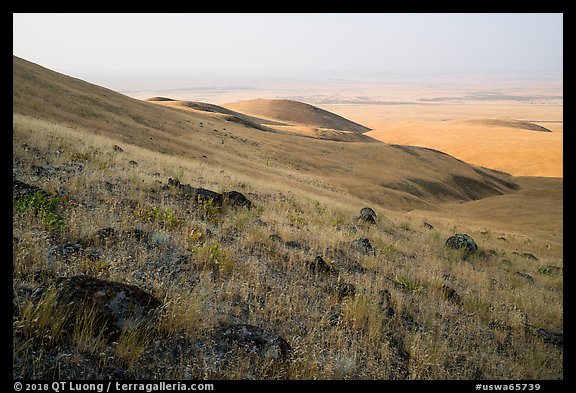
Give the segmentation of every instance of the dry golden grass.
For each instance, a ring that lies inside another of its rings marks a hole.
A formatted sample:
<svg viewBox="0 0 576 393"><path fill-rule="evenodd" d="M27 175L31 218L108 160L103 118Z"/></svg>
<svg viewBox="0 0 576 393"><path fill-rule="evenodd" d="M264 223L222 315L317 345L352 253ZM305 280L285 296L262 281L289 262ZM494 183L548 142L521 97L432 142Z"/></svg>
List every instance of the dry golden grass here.
<svg viewBox="0 0 576 393"><path fill-rule="evenodd" d="M26 285L43 285L42 281L30 283L22 274L40 269L60 277L84 273L118 281L136 284L164 300L164 313L157 330L140 335L127 333L111 348L87 327L78 329L77 339L68 343L57 325L46 322L41 331L60 338L60 344L36 344L35 354L19 338L15 342L14 356L17 376L70 378L77 369L64 357L47 364L61 350L83 359L106 352L106 360L96 362L88 378L102 378L118 367L129 377L148 378L161 370L172 379L200 376L205 378L372 379L406 378L417 379L525 379L562 378L562 351L524 334L524 322L561 332L562 320L562 277L536 273L539 266L562 266L562 257L535 250L511 234L508 243L495 239L496 233L480 234L475 227L460 224L456 230L472 233L482 249L494 249L496 255L486 260L478 258L463 262L461 253L444 249L444 239L456 231L452 221L433 220L434 230L422 227L422 218L374 206L379 218L376 227L354 223L360 207L267 182L222 174L208 163L176 158L123 143L124 154L112 151L117 140L35 119L14 115L14 148L24 174L31 165L55 166L81 160L85 169L62 182L48 176L33 182L50 192L63 191L78 202L64 212L66 225L61 234L66 240L88 237L102 227L112 227L119 233L136 227L166 235L169 243L150 250L120 243L104 249L105 271L86 270L82 259L71 261L46 261L47 244L37 240L51 237L51 231L25 212L15 211L14 233L21 241L14 246L14 290ZM217 215L215 222L197 213L185 213L188 207L154 195L154 172L160 172L162 181L177 171L191 184L216 189L235 189L243 184L256 205L253 210L227 211ZM285 363L271 363L240 351L233 352L227 363L207 344L212 331L221 322L251 323L283 335L293 346L293 357ZM178 226L161 226L157 222L138 219L137 211L153 209L170 210L184 222ZM310 276L304 262L320 255L340 270L337 278ZM158 263L169 260L172 248L191 251L192 258L175 273L158 271ZM368 237L377 251L376 256L360 255L350 249L351 240ZM46 317L40 310L31 319L25 310L16 320L29 337L36 337L32 319ZM213 258L221 259L222 253L209 251L215 243L233 262L227 270L214 269ZM443 298L441 287L444 283L455 289L463 301L461 307ZM338 300L337 283L354 283L357 296ZM382 290L389 290L395 314L388 317L379 304ZM529 262L512 251L536 251L540 262ZM517 271L532 275L535 284L527 284L513 274ZM109 193L103 186L104 180L124 186ZM346 266L358 263L366 269L365 274L347 270ZM177 346L182 352L181 358L167 355ZM494 320L512 333L489 327ZM301 248L289 248L284 241L297 241ZM410 362L403 361L398 351L409 352ZM128 160L137 160L138 167L129 166ZM194 350L193 342L205 343ZM57 146L61 155L51 154ZM206 245L204 251L192 245ZM30 146L39 148L38 157Z"/></svg>
<svg viewBox="0 0 576 393"><path fill-rule="evenodd" d="M563 113L561 105L461 104L455 105L439 104L415 105L328 105L321 106L373 128L367 135L383 142L428 147L443 151L467 162L503 171L518 176L532 176L563 177L563 144L562 119ZM506 128L505 121L522 120L551 129L550 133L519 129L513 122Z"/></svg>
<svg viewBox="0 0 576 393"><path fill-rule="evenodd" d="M14 177L65 197L60 204L64 227L52 228L31 211L14 204L13 287L15 295L13 377L25 379L104 379L114 375L126 379L563 379L563 348L531 336L524 324L561 333L563 328L563 276L546 271L547 266L563 267L560 197L561 181L553 179L520 179L475 167L438 152L372 143L327 141L260 131L205 115L134 100L42 70L15 58L13 135ZM33 307L32 291L50 284L52 276L67 277L81 273L137 285L163 301L162 314L155 329L121 337L115 344L104 342L84 323L72 340L54 318L49 296L39 297L45 307ZM224 353L211 341L216 327L225 322L252 324L282 335L294 348L288 361L278 362L237 349ZM124 239L102 246L98 260L49 258L52 245L93 238L97 230L111 227L118 233L138 229L155 234L153 248ZM255 206L249 210L197 208L160 187L171 177L192 185L217 191L238 190L249 196ZM485 253L464 260L463 253L445 248L445 239L456 232L470 233ZM339 272L333 276L311 275L306 263L320 255ZM379 216L375 227L355 221L361 207L371 205ZM377 255L362 255L351 248L352 240L368 237ZM355 285L356 296L341 298L337 288L346 282ZM456 290L461 302L446 297L444 285ZM513 215L540 208L539 214L508 220ZM388 290L393 316L384 308L383 291ZM462 176L468 182L463 186L450 182L451 176ZM539 261L525 259L523 252L535 253ZM51 174L49 168L72 168ZM48 171L34 173L33 164ZM504 211L486 214L501 205ZM531 283L516 272L532 276ZM43 340L46 334L59 340ZM114 151L115 143L125 151Z"/></svg>

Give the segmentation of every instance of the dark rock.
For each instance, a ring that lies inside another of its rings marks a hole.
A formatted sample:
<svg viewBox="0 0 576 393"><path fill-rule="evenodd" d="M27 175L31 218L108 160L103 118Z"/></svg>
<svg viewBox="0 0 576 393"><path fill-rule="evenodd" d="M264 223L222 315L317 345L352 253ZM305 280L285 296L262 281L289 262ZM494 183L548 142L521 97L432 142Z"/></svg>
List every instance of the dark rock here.
<svg viewBox="0 0 576 393"><path fill-rule="evenodd" d="M257 354L262 357L277 360L286 360L290 355L292 348L288 342L280 335L273 333L267 332L256 326L244 324L223 324L217 328L213 336L217 344L224 345L226 349L231 350L233 345L240 346L248 352Z"/></svg>
<svg viewBox="0 0 576 393"><path fill-rule="evenodd" d="M539 260L534 254L528 252L525 252L520 254L520 256L524 258L536 261L540 261Z"/></svg>
<svg viewBox="0 0 576 393"><path fill-rule="evenodd" d="M204 203L209 203L209 201L212 201L212 204L216 206L222 206L223 198L222 194L207 189L201 188L192 188L192 199L196 202L203 204Z"/></svg>
<svg viewBox="0 0 576 393"><path fill-rule="evenodd" d="M37 193L41 193L48 196L48 193L39 187L22 182L14 179L13 182L13 199L18 199L22 198L26 196L31 196Z"/></svg>
<svg viewBox="0 0 576 393"><path fill-rule="evenodd" d="M160 173L156 172L154 173L152 173L151 176L154 177L160 177L161 175Z"/></svg>
<svg viewBox="0 0 576 393"><path fill-rule="evenodd" d="M350 283L340 283L338 286L338 296L340 300L342 300L347 297L354 297L356 293L356 289L354 285Z"/></svg>
<svg viewBox="0 0 576 393"><path fill-rule="evenodd" d="M239 207L245 207L249 209L250 209L252 205L251 201L246 198L242 193L235 191L228 191L230 192L225 192L222 194L224 199L230 206Z"/></svg>
<svg viewBox="0 0 576 393"><path fill-rule="evenodd" d="M465 247L466 253L472 253L477 251L478 247L476 243L469 235L465 234L455 234L447 239L445 243L447 247L455 249L461 249Z"/></svg>
<svg viewBox="0 0 576 393"><path fill-rule="evenodd" d="M106 227L108 228L103 228L97 231L94 236L99 242L104 242L115 241L117 238L115 229L111 227Z"/></svg>
<svg viewBox="0 0 576 393"><path fill-rule="evenodd" d="M373 209L372 209L368 207L363 207L360 212L360 216L358 218L359 221L363 221L372 224L376 224L377 216Z"/></svg>
<svg viewBox="0 0 576 393"><path fill-rule="evenodd" d="M453 303L461 305L462 303L460 296L459 296L455 290L447 285L443 284L441 288L441 292L444 298L445 299Z"/></svg>
<svg viewBox="0 0 576 393"><path fill-rule="evenodd" d="M394 309L392 305L391 296L390 292L386 289L380 291L380 298L379 305L383 311L385 316L390 317L392 317L395 313Z"/></svg>
<svg viewBox="0 0 576 393"><path fill-rule="evenodd" d="M425 228L430 229L434 229L434 226L428 223L429 222L424 222L423 225Z"/></svg>
<svg viewBox="0 0 576 393"><path fill-rule="evenodd" d="M404 310L402 314L402 319L403 325L406 329L414 331L421 331L423 330L422 326L418 323L410 313L405 310Z"/></svg>
<svg viewBox="0 0 576 393"><path fill-rule="evenodd" d="M550 330L545 329L536 327L526 323L524 326L527 333L538 339L539 339L545 343L548 343L559 346L563 346L563 333L557 333Z"/></svg>
<svg viewBox="0 0 576 393"><path fill-rule="evenodd" d="M132 229L134 230L130 230L123 232L123 236L129 239L130 239L147 244L150 244L150 233L139 229Z"/></svg>
<svg viewBox="0 0 576 393"><path fill-rule="evenodd" d="M113 151L120 152L124 152L124 150L119 146L115 144L113 146Z"/></svg>
<svg viewBox="0 0 576 393"><path fill-rule="evenodd" d="M341 322L341 315L340 311L333 311L335 312L331 312L328 316L328 320L329 326L333 326L332 327L339 325Z"/></svg>
<svg viewBox="0 0 576 393"><path fill-rule="evenodd" d="M48 176L53 172L42 166L38 166L33 164L31 167L31 170L33 175L39 177Z"/></svg>
<svg viewBox="0 0 576 393"><path fill-rule="evenodd" d="M178 255L175 260L175 263L178 264L186 264L190 262L190 257L191 256L182 254L183 255Z"/></svg>
<svg viewBox="0 0 576 393"><path fill-rule="evenodd" d="M94 312L96 321L106 332L111 339L117 338L121 332L145 326L151 322L153 311L161 306L161 301L134 285L98 279L93 277L85 276L74 276L62 280L57 287L57 300L60 307L69 308L72 321L86 312Z"/></svg>
<svg viewBox="0 0 576 393"><path fill-rule="evenodd" d="M64 259L68 259L70 258L84 255L86 247L82 244L78 242L65 242L65 243L52 246L48 248L47 252L47 256L48 262L53 261L53 258Z"/></svg>
<svg viewBox="0 0 576 393"><path fill-rule="evenodd" d="M128 163L132 166L138 166L138 163L136 161L132 160L131 159Z"/></svg>
<svg viewBox="0 0 576 393"><path fill-rule="evenodd" d="M302 249L303 247L304 246L300 243L296 241L290 240L292 241L289 241L285 242L286 247L296 249Z"/></svg>
<svg viewBox="0 0 576 393"><path fill-rule="evenodd" d="M501 236L497 237L497 240L508 241L506 237L504 236Z"/></svg>
<svg viewBox="0 0 576 393"><path fill-rule="evenodd" d="M514 276L518 277L525 281L529 283L534 283L534 281L533 277L528 274L520 272L519 273L518 271L514 273Z"/></svg>
<svg viewBox="0 0 576 393"><path fill-rule="evenodd" d="M269 237L272 241L281 242L283 241L281 237L277 234L271 234Z"/></svg>
<svg viewBox="0 0 576 393"><path fill-rule="evenodd" d="M332 274L337 273L336 269L325 262L321 256L316 256L315 260L307 263L309 270L314 273L319 273Z"/></svg>
<svg viewBox="0 0 576 393"><path fill-rule="evenodd" d="M409 376L409 366L410 354L405 350L403 338L401 336L389 333L387 336L388 345L390 349L391 356L390 357L390 368L391 374L389 379L394 380L406 380Z"/></svg>
<svg viewBox="0 0 576 393"><path fill-rule="evenodd" d="M361 239L357 239L352 242L352 248L356 251L366 255L371 255L375 256L376 255L376 251L372 246L369 240L370 239L362 238Z"/></svg>

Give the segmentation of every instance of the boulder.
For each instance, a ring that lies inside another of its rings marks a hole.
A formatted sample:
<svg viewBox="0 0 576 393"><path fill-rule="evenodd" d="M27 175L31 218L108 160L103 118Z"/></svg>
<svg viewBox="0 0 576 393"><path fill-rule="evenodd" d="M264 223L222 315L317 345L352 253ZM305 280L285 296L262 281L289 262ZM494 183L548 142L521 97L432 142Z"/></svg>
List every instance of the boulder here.
<svg viewBox="0 0 576 393"><path fill-rule="evenodd" d="M227 202L229 206L238 207L245 207L250 209L252 205L251 201L246 198L242 193L235 191L231 191L222 193L223 199Z"/></svg>
<svg viewBox="0 0 576 393"><path fill-rule="evenodd" d="M376 224L377 215L376 214L373 209L372 209L368 207L365 207L361 209L360 214L357 220L366 222L370 224Z"/></svg>
<svg viewBox="0 0 576 393"><path fill-rule="evenodd" d="M464 248L467 254L475 252L479 249L476 243L469 235L465 234L456 234L451 236L447 239L445 243L447 247L454 249L462 249Z"/></svg>
<svg viewBox="0 0 576 393"><path fill-rule="evenodd" d="M121 332L145 326L152 321L153 312L161 306L161 301L136 286L112 281L103 280L88 276L74 276L69 278L62 279L57 286L57 300L59 307L65 307L69 310L72 322L83 313L94 312L95 321L107 334L112 339L117 338Z"/></svg>

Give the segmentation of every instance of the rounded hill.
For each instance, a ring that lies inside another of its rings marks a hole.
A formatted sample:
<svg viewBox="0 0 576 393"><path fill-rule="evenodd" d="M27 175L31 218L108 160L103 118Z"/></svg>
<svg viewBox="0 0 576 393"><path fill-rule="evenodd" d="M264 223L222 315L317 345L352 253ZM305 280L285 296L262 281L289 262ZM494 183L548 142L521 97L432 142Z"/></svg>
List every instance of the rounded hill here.
<svg viewBox="0 0 576 393"><path fill-rule="evenodd" d="M343 131L350 131L356 133L364 133L371 130L369 128L333 113L306 103L291 100L279 99L255 99L225 104L224 107L243 113L271 120L304 125L320 128Z"/></svg>

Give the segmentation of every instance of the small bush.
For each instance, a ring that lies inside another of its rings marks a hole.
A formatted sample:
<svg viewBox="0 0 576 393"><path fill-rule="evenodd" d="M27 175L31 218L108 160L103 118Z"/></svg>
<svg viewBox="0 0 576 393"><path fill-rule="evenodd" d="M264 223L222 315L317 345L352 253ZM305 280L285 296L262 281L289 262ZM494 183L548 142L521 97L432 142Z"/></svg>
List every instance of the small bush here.
<svg viewBox="0 0 576 393"><path fill-rule="evenodd" d="M223 273L229 272L234 268L235 264L231 258L229 252L221 248L220 243L204 243L199 246L191 247L198 263L204 266Z"/></svg>
<svg viewBox="0 0 576 393"><path fill-rule="evenodd" d="M177 227L184 223L184 221L176 216L172 209L163 210L154 206L151 210L142 209L135 212L135 216L145 221L152 222L156 222L160 223L164 226L171 227Z"/></svg>
<svg viewBox="0 0 576 393"><path fill-rule="evenodd" d="M395 281L398 285L415 293L420 291L425 287L417 281L408 279L402 276L395 276Z"/></svg>
<svg viewBox="0 0 576 393"><path fill-rule="evenodd" d="M54 230L58 230L63 228L65 224L64 217L56 212L59 206L61 198L57 197L49 197L44 193L39 191L31 195L27 195L15 201L15 207L22 211L30 211L39 219L44 222L48 229Z"/></svg>

